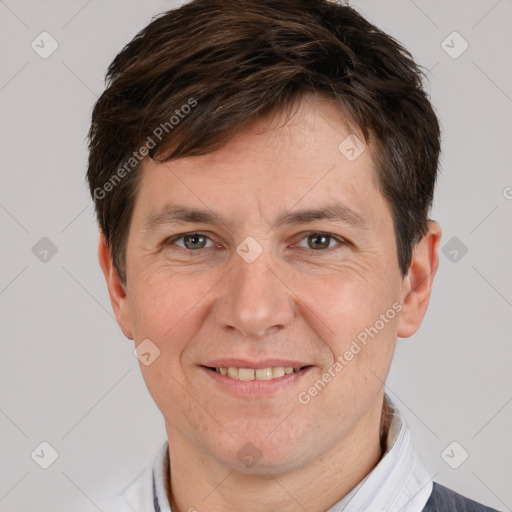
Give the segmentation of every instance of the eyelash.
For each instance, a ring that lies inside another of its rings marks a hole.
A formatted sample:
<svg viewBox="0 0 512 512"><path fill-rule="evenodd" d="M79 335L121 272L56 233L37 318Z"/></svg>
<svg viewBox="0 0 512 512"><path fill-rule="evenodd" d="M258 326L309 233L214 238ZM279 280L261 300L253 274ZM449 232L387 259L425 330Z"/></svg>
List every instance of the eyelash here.
<svg viewBox="0 0 512 512"><path fill-rule="evenodd" d="M339 247L340 248L348 243L345 239L342 238L323 231L308 231L300 238L299 243L313 235L318 235L326 237L337 242ZM205 237L212 243L214 243L207 234L199 232L190 232L178 235L177 235L168 239L163 243L167 246L173 245L179 240L183 239L187 236L191 236L195 235ZM306 247L301 248L312 253L321 253L330 252L335 247L329 247L325 249L313 249ZM184 247L177 246L189 252L199 252L206 249L210 249L213 247L207 247L195 250Z"/></svg>

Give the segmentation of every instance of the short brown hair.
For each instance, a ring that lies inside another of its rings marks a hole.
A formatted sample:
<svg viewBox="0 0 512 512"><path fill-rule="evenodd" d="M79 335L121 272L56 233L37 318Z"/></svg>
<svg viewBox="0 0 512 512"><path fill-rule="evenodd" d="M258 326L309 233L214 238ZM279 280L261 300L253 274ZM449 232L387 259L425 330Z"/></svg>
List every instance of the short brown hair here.
<svg viewBox="0 0 512 512"><path fill-rule="evenodd" d="M117 271L124 282L126 243L136 194L141 160L152 158L162 161L188 156L205 154L221 147L247 122L274 111L283 111L305 94L320 93L336 99L350 120L357 125L367 142L371 139L376 149L374 156L380 190L390 205L395 228L398 262L402 275L406 275L411 262L412 248L426 233L436 178L440 148L440 129L434 110L422 86L423 75L408 51L395 40L370 23L350 6L327 0L194 0L152 20L115 58L108 68L106 89L95 105L89 135L89 160L87 176L100 227L110 246Z"/></svg>

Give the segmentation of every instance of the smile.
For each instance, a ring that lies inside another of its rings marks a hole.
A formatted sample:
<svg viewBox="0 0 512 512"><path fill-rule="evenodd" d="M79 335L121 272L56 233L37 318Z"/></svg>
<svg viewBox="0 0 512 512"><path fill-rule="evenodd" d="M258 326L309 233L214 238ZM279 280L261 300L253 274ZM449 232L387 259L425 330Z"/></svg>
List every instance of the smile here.
<svg viewBox="0 0 512 512"><path fill-rule="evenodd" d="M276 379L290 374L298 372L302 368L285 367L281 366L277 367L272 367L253 369L255 368L239 368L230 366L230 367L209 368L212 370L223 375L235 380L241 380L248 381L257 380L264 381Z"/></svg>
<svg viewBox="0 0 512 512"><path fill-rule="evenodd" d="M260 398L273 396L294 386L315 368L312 364L308 364L307 360L276 358L261 360L252 360L248 357L240 358L226 358L212 359L204 362L198 366L207 378L222 390L232 395L242 398Z"/></svg>

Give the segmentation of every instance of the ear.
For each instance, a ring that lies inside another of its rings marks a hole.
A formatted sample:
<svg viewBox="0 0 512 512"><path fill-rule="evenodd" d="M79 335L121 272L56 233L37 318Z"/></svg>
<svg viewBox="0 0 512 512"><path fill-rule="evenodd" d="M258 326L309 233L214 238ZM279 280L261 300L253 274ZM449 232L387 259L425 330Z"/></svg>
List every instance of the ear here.
<svg viewBox="0 0 512 512"><path fill-rule="evenodd" d="M439 264L439 247L441 236L441 227L434 221L429 221L427 233L413 249L412 262L407 275L403 280L402 289L402 302L403 308L400 314L397 333L399 337L405 338L414 334L419 328L426 312L428 306L432 288L432 284Z"/></svg>
<svg viewBox="0 0 512 512"><path fill-rule="evenodd" d="M121 280L115 267L110 249L103 233L100 233L98 249L98 254L99 262L106 280L107 285L113 310L117 320L125 336L130 339L133 339L133 333L130 308L125 286Z"/></svg>

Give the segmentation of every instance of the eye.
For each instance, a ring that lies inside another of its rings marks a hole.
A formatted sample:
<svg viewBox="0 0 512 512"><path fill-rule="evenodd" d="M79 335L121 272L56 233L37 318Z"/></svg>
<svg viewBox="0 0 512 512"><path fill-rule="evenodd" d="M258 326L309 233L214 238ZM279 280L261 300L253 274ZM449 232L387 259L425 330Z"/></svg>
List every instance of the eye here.
<svg viewBox="0 0 512 512"><path fill-rule="evenodd" d="M171 245L175 244L185 249L190 250L195 250L213 247L214 245L212 241L206 235L199 233L188 233L173 237L166 242L166 245ZM181 244L177 242L183 242ZM210 245L208 246L208 242Z"/></svg>
<svg viewBox="0 0 512 512"><path fill-rule="evenodd" d="M341 246L345 244L344 240L324 232L311 232L304 236L301 240L298 246L318 252L324 250L326 250L333 247L332 242L334 242Z"/></svg>

